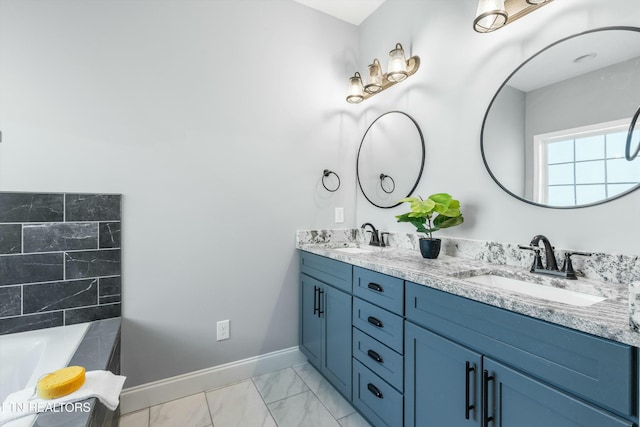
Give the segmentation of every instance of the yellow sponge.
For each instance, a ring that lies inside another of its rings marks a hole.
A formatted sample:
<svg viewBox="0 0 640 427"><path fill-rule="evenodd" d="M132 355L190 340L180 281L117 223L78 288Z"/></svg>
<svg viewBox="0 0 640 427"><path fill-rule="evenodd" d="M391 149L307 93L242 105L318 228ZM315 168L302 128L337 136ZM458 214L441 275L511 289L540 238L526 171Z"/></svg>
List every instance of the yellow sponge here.
<svg viewBox="0 0 640 427"><path fill-rule="evenodd" d="M79 389L85 383L85 368L80 366L69 366L48 374L39 380L37 384L37 395L42 399L55 399L69 394Z"/></svg>

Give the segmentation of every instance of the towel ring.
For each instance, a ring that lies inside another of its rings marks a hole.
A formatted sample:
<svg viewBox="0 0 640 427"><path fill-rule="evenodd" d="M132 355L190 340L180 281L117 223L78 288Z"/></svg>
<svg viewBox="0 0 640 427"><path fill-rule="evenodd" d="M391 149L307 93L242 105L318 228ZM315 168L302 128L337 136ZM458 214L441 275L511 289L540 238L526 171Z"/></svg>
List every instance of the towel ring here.
<svg viewBox="0 0 640 427"><path fill-rule="evenodd" d="M330 192L334 192L338 190L339 189L341 184L339 176L334 172L327 169L326 168L323 172L322 183L323 187L328 191ZM331 175L331 174L335 175L338 181L337 187L334 189L329 189L325 183L325 178Z"/></svg>
<svg viewBox="0 0 640 427"><path fill-rule="evenodd" d="M625 154L625 158L629 161L633 161L640 151L640 140L633 154L631 154L631 142L633 134L634 129L636 126L637 121L640 115L640 108L638 108L631 122L628 132L626 141Z"/></svg>
<svg viewBox="0 0 640 427"><path fill-rule="evenodd" d="M381 173L379 177L380 179L380 184L382 189L385 193L390 194L395 190L395 182L392 177L383 173ZM386 188L385 190L384 183L385 179L389 179L391 181L392 185L391 190L389 191L388 192Z"/></svg>

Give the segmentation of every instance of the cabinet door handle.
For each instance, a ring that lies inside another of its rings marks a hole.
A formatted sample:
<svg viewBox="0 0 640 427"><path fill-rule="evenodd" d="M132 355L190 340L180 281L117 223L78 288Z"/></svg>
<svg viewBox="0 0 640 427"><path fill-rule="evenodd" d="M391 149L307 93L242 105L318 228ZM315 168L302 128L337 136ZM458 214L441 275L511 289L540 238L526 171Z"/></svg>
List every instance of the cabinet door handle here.
<svg viewBox="0 0 640 427"><path fill-rule="evenodd" d="M318 312L319 311L318 306L318 300L317 295L318 297L318 292L319 288L316 286L314 286L314 309L313 313L315 316Z"/></svg>
<svg viewBox="0 0 640 427"><path fill-rule="evenodd" d="M368 383L367 387L369 391L373 394L378 398L382 399L383 397L383 395L377 387L370 383Z"/></svg>
<svg viewBox="0 0 640 427"><path fill-rule="evenodd" d="M490 422L494 421L494 417L489 415L489 402L488 404L489 396L489 387L488 385L489 381L494 381L494 376L489 376L488 370L483 370L483 391L482 395L483 403L483 420L482 427L488 427L489 423Z"/></svg>
<svg viewBox="0 0 640 427"><path fill-rule="evenodd" d="M475 371L475 366L471 366L470 362L466 360L465 379L465 419L468 420L470 419L470 411L475 409L475 405L470 405L470 374Z"/></svg>
<svg viewBox="0 0 640 427"><path fill-rule="evenodd" d="M370 282L367 287L372 290L379 292L384 292L383 288L378 284Z"/></svg>
<svg viewBox="0 0 640 427"><path fill-rule="evenodd" d="M367 355L374 360L379 363L383 363L383 359L382 358L378 353L371 349L367 351Z"/></svg>
<svg viewBox="0 0 640 427"><path fill-rule="evenodd" d="M383 323L378 319L372 316L369 316L367 320L370 324L372 324L377 327L381 328L383 327Z"/></svg>
<svg viewBox="0 0 640 427"><path fill-rule="evenodd" d="M326 292L320 288L319 288L318 293L318 316L321 317L323 313L324 315L322 300L323 302L322 295Z"/></svg>

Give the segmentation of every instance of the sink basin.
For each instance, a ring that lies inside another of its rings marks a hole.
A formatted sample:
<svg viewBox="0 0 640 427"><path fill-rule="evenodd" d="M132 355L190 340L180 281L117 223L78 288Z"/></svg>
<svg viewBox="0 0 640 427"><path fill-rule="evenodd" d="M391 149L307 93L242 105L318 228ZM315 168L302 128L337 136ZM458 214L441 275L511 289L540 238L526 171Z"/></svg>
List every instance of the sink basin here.
<svg viewBox="0 0 640 427"><path fill-rule="evenodd" d="M356 247L347 247L343 248L339 248L335 249L336 251L353 254L371 253L373 251Z"/></svg>
<svg viewBox="0 0 640 427"><path fill-rule="evenodd" d="M497 288L507 290L550 301L562 303L570 305L586 307L604 301L606 298L569 290L527 282L515 279L489 274L485 274L467 278L463 280Z"/></svg>

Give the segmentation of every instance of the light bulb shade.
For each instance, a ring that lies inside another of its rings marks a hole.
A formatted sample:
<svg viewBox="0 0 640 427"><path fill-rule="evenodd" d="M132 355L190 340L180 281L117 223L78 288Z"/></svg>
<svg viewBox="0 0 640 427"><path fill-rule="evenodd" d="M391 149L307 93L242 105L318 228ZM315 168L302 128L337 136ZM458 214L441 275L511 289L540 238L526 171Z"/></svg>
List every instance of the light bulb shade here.
<svg viewBox="0 0 640 427"><path fill-rule="evenodd" d="M362 80L360 75L357 71L352 78L351 76L349 81L348 94L346 98L347 102L355 104L362 102L364 98L363 91L363 87Z"/></svg>
<svg viewBox="0 0 640 427"><path fill-rule="evenodd" d="M476 16L474 23L474 30L481 33L485 33L493 31L500 28L506 24L508 17L504 4L504 0L479 0Z"/></svg>
<svg viewBox="0 0 640 427"><path fill-rule="evenodd" d="M382 90L382 84L383 80L381 66L379 61L376 57L373 62L373 63L368 66L368 75L366 81L366 85L364 86L364 90L366 93L373 94L378 92Z"/></svg>
<svg viewBox="0 0 640 427"><path fill-rule="evenodd" d="M389 56L389 62L388 66L387 79L392 82L398 82L402 81L407 78L407 65L404 51L401 44L397 42L396 48L390 51Z"/></svg>

